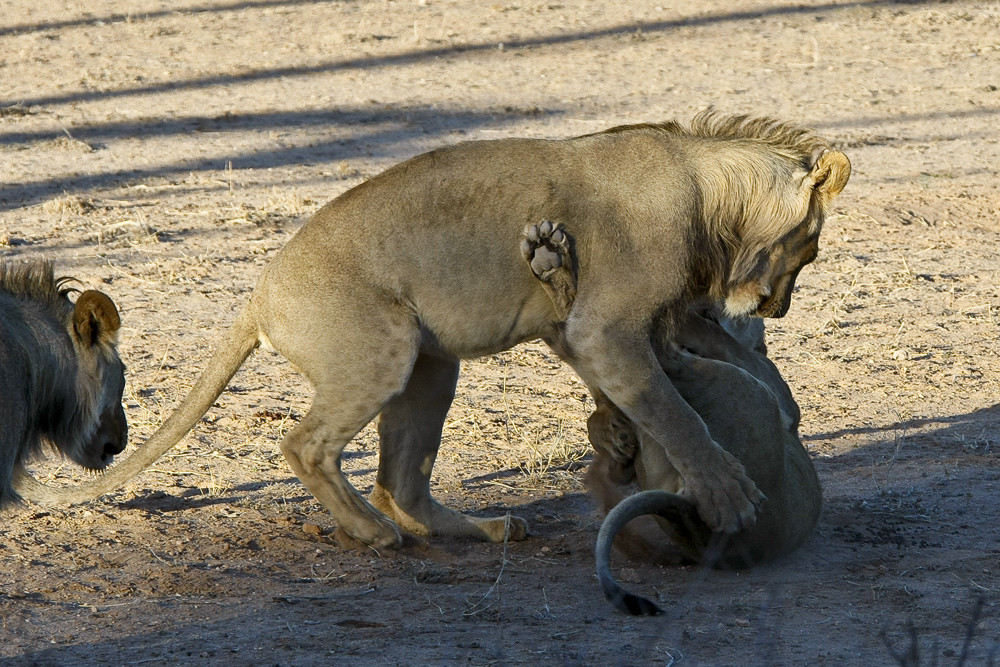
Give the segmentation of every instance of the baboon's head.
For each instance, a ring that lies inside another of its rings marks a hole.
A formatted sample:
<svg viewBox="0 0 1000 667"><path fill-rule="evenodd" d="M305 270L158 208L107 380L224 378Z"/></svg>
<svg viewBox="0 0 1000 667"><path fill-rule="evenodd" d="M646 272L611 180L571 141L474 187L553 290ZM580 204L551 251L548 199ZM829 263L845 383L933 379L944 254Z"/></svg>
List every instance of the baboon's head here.
<svg viewBox="0 0 1000 667"><path fill-rule="evenodd" d="M83 437L74 451L64 452L75 462L89 469L100 470L110 464L115 456L123 451L127 444L128 427L122 401L125 383L124 368L117 351L117 336L120 325L120 317L112 300L100 291L88 290L81 294L74 307L71 334L78 357L77 391L81 406L89 406L92 410L91 431Z"/></svg>
<svg viewBox="0 0 1000 667"><path fill-rule="evenodd" d="M724 301L725 314L731 317L750 316L780 318L788 311L797 276L803 267L817 257L819 237L828 204L846 186L851 170L850 162L842 152L828 150L824 152L802 179L795 192L789 194L800 202L788 208L798 209L798 224L756 254L755 260L749 264L749 269L730 282Z"/></svg>

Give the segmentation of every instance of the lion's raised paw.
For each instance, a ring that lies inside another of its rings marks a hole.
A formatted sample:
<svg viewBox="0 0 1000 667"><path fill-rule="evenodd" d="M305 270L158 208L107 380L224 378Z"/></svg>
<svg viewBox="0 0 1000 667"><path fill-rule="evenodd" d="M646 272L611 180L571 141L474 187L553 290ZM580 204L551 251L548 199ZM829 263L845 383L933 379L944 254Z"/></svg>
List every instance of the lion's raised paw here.
<svg viewBox="0 0 1000 667"><path fill-rule="evenodd" d="M576 275L573 269L571 238L557 223L545 220L539 223L526 226L521 244L522 255L550 297L560 317L565 319L576 297Z"/></svg>
<svg viewBox="0 0 1000 667"><path fill-rule="evenodd" d="M568 238L564 231L556 224L546 220L538 224L528 225L525 230L521 248L523 254L537 277L542 280L548 280L554 270L571 265L571 261Z"/></svg>

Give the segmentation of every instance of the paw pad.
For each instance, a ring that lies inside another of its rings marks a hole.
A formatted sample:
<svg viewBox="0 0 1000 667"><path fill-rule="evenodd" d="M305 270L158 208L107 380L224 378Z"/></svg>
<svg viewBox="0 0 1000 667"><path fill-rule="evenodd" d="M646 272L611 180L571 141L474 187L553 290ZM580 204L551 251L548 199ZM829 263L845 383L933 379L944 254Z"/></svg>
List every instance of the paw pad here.
<svg viewBox="0 0 1000 667"><path fill-rule="evenodd" d="M538 224L531 224L526 227L521 245L522 252L537 277L544 279L553 271L568 264L569 256L568 238L564 231L556 224L546 220Z"/></svg>

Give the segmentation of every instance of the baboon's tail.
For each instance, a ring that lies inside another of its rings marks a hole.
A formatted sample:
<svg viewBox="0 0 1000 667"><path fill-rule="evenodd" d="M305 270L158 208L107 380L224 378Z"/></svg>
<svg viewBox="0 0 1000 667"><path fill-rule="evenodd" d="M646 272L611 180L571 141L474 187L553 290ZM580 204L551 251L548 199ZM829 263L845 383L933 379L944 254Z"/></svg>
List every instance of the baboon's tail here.
<svg viewBox="0 0 1000 667"><path fill-rule="evenodd" d="M649 599L628 592L615 581L610 568L610 555L615 536L627 524L634 519L644 515L655 514L663 517L679 527L689 526L693 522L698 522L696 506L688 500L676 494L660 490L647 490L625 498L609 512L599 531L595 547L596 574L606 598L620 610L631 615L651 616L661 614L663 610Z"/></svg>
<svg viewBox="0 0 1000 667"><path fill-rule="evenodd" d="M252 307L247 307L238 317L225 340L221 342L202 374L180 405L151 437L134 451L132 455L103 474L78 486L62 488L51 487L37 481L22 470L15 471L14 489L26 500L43 505L68 504L89 501L116 489L140 473L171 448L188 432L192 429L220 395L240 367L259 342L259 333L252 312Z"/></svg>

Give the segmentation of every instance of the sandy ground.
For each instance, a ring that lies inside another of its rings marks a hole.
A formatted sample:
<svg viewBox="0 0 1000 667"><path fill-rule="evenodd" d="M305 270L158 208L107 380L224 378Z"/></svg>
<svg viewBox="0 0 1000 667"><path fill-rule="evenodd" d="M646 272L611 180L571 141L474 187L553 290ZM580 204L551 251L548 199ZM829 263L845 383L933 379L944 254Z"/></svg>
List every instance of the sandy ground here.
<svg viewBox="0 0 1000 667"><path fill-rule="evenodd" d="M820 259L804 271L790 314L769 327L769 347L803 408L802 434L825 486L825 513L806 547L778 563L739 574L618 562L622 577L669 609L664 619L627 619L604 603L593 576L592 545L600 521L580 483L588 453L583 425L591 405L584 386L538 343L465 364L434 480L434 492L453 508L527 517L533 534L524 542L493 546L438 539L391 554L352 550L338 543L331 518L294 478L278 452L279 438L307 411L311 390L280 357L257 352L197 429L147 473L103 501L64 510L29 507L5 515L0 523L0 661L13 665L128 664L887 664L915 638L921 664L987 664L1000 636L1000 463L997 353L1000 130L1000 7L994 2L781 2L777 0L621 2L197 0L161 1L0 0L0 255L6 258L50 257L62 272L111 293L123 311L122 355L128 366L127 406L134 444L153 431L182 397L270 258L320 204L396 162L441 144L507 136L564 137L631 122L688 119L701 108L779 116L813 127L850 155L855 173L825 229ZM370 426L350 448L345 466L357 487L370 490L378 454ZM38 469L47 479L74 479L75 471L56 462Z"/></svg>

